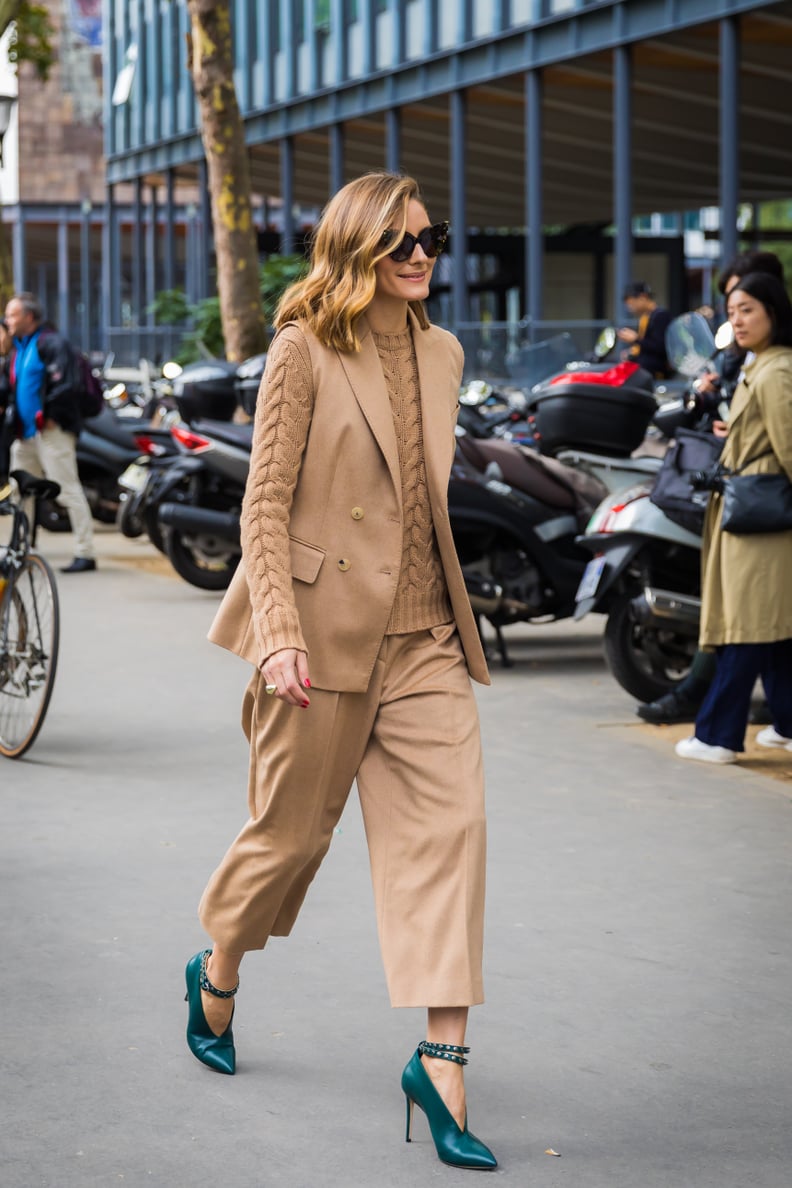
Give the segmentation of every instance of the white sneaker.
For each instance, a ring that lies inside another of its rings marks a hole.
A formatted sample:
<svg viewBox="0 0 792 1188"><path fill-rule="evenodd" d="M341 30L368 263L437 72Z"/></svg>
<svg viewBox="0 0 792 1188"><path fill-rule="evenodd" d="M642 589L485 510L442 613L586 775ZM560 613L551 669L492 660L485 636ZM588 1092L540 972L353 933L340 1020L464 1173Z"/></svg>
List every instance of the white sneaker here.
<svg viewBox="0 0 792 1188"><path fill-rule="evenodd" d="M720 764L727 764L735 762L737 758L737 753L730 749L705 743L694 736L680 741L676 745L675 750L677 755L682 758Z"/></svg>
<svg viewBox="0 0 792 1188"><path fill-rule="evenodd" d="M756 742L763 747L772 748L779 747L792 751L792 739L783 736L776 731L771 725L758 732L756 738Z"/></svg>

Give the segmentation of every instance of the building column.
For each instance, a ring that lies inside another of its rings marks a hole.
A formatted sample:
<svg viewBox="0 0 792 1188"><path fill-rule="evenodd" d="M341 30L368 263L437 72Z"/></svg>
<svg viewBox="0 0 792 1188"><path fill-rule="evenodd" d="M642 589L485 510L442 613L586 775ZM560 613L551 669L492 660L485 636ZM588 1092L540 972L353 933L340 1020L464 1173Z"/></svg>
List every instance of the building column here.
<svg viewBox="0 0 792 1188"><path fill-rule="evenodd" d="M542 118L543 78L540 69L532 69L525 73L525 205L525 224L526 228L525 249L525 311L532 328L542 318L543 306L544 245L543 236Z"/></svg>
<svg viewBox="0 0 792 1188"><path fill-rule="evenodd" d="M105 194L104 214L101 231L102 251L100 311L100 338L102 351L107 355L110 350L110 328L114 323L114 287L117 283L117 269L114 265L113 256L113 228L115 216L115 192L113 184L107 184Z"/></svg>
<svg viewBox="0 0 792 1188"><path fill-rule="evenodd" d="M143 241L143 177L137 177L134 183L134 189L132 219L132 289L131 297L132 311L135 326L140 326L143 301L144 248ZM139 340L136 346L136 351L139 344Z"/></svg>
<svg viewBox="0 0 792 1188"><path fill-rule="evenodd" d="M294 142L292 137L286 136L280 140L280 154L281 194L283 206L283 228L281 240L281 253L287 255L294 252L295 244L294 201Z"/></svg>
<svg viewBox="0 0 792 1188"><path fill-rule="evenodd" d="M164 290L171 291L176 287L176 256L175 233L175 170L171 168L166 171L166 194L164 214L164 231L165 235L164 254Z"/></svg>
<svg viewBox="0 0 792 1188"><path fill-rule="evenodd" d="M330 126L329 133L329 170L330 196L336 194L344 185L345 132L343 123L335 123Z"/></svg>
<svg viewBox="0 0 792 1188"><path fill-rule="evenodd" d="M730 260L737 254L738 246L737 222L739 195L739 150L740 68L739 22L737 17L726 17L719 22L719 44L720 52L719 75L719 123L721 242L722 261Z"/></svg>
<svg viewBox="0 0 792 1188"><path fill-rule="evenodd" d="M62 209L58 212L57 235L57 274L58 308L57 323L58 329L64 337L69 338L71 330L70 323L69 263L68 236L69 226L66 212Z"/></svg>
<svg viewBox="0 0 792 1188"><path fill-rule="evenodd" d="M152 184L149 188L150 201L148 205L146 228L145 251L145 286L146 324L151 327L156 323L152 307L156 297L157 289L157 229L158 212L157 187Z"/></svg>
<svg viewBox="0 0 792 1188"><path fill-rule="evenodd" d="M385 112L386 126L386 170L396 173L401 170L402 113L400 108L390 108Z"/></svg>
<svg viewBox="0 0 792 1188"><path fill-rule="evenodd" d="M455 328L469 319L468 289L466 272L467 238L466 163L466 122L467 96L463 90L451 91L449 99L450 109L450 134L451 154L450 165L451 187L451 226L453 267L452 272L452 317Z"/></svg>
<svg viewBox="0 0 792 1188"><path fill-rule="evenodd" d="M86 198L81 205L80 248L80 258L81 348L85 353L91 350L92 293L91 270L91 251L92 205L90 199Z"/></svg>
<svg viewBox="0 0 792 1188"><path fill-rule="evenodd" d="M614 244L613 295L613 316L617 325L623 321L623 291L632 279L633 234L632 230L632 55L630 46L619 46L614 51L613 76L613 165L614 187L614 218L616 233Z"/></svg>
<svg viewBox="0 0 792 1188"><path fill-rule="evenodd" d="M24 212L22 204L18 202L15 212L15 219L12 225L13 277L14 288L18 293L26 290L27 261L26 256L26 236Z"/></svg>

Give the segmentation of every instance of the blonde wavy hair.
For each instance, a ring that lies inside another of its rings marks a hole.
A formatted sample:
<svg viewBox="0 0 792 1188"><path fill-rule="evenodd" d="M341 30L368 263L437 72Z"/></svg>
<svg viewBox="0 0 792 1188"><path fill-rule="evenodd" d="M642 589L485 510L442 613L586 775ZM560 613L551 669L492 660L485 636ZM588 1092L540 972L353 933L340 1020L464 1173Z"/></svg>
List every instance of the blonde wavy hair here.
<svg viewBox="0 0 792 1188"><path fill-rule="evenodd" d="M393 250L393 243L382 244L383 231L393 228L403 234L406 229L409 203L414 200L423 203L417 182L411 177L385 172L371 172L345 185L328 203L315 229L309 273L285 291L279 303L274 322L276 328L296 319L304 319L322 344L347 352L359 352L360 344L356 329L359 319L373 299L376 288L375 265ZM411 300L410 304L423 330L430 324L422 302Z"/></svg>

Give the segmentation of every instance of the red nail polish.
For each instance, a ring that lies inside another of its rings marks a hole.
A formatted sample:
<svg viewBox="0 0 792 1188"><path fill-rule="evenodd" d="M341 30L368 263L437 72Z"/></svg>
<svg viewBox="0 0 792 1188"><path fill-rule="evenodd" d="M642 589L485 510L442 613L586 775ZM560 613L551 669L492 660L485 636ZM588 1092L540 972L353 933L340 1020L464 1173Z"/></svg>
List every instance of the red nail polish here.
<svg viewBox="0 0 792 1188"><path fill-rule="evenodd" d="M309 702L304 702L303 704L302 702L301 708L308 708L310 704Z"/></svg>
<svg viewBox="0 0 792 1188"><path fill-rule="evenodd" d="M309 688L311 688L311 684L310 680L306 678L304 682L304 687Z"/></svg>

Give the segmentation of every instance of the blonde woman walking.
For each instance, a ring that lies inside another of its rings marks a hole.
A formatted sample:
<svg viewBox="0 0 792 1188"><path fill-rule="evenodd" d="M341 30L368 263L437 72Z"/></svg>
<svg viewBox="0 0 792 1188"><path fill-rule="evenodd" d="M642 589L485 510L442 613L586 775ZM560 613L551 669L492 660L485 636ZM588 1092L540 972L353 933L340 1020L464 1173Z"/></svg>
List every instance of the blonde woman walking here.
<svg viewBox="0 0 792 1188"><path fill-rule="evenodd" d="M188 1044L198 1059L220 1072L234 1073L233 1008L242 956L291 931L353 784L357 781L368 843L381 951L393 1007L427 1007L427 1031L402 1073L409 1141L413 1105L425 1111L440 1159L461 1168L494 1169L493 1153L468 1130L463 1070L468 1007L480 1002L485 868L484 793L478 717L470 680L490 681L452 540L446 500L463 357L456 338L429 323L423 304L436 258L445 246L447 223L432 224L413 179L375 172L346 185L326 207L316 234L309 275L284 294L258 400L250 474L241 516L243 560L218 614L209 637L248 660L256 668L244 698L243 720L250 743L249 818L208 883L198 914L213 944L187 963Z"/></svg>

